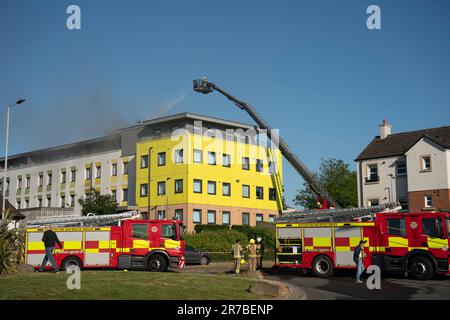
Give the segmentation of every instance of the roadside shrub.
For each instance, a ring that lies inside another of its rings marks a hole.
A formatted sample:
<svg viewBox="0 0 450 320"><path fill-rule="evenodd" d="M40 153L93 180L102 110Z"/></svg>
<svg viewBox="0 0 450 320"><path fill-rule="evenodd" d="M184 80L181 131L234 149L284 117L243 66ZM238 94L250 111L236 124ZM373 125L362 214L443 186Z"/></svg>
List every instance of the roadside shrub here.
<svg viewBox="0 0 450 320"><path fill-rule="evenodd" d="M0 274L4 274L8 273L17 272L19 264L23 261L24 233L20 229L11 228L10 224L13 222L11 218L12 214L7 210L3 218L0 222Z"/></svg>
<svg viewBox="0 0 450 320"><path fill-rule="evenodd" d="M231 246L235 243L236 239L240 239L243 246L247 245L248 241L247 236L243 233L237 231L231 230L223 230L219 231L204 231L199 233L186 235L185 240L186 240L186 244L194 247L199 250L211 252L224 252L226 253L231 252Z"/></svg>
<svg viewBox="0 0 450 320"><path fill-rule="evenodd" d="M196 233L199 233L205 231L218 231L229 230L230 228L229 226L225 225L215 225L201 224L197 224L194 229Z"/></svg>

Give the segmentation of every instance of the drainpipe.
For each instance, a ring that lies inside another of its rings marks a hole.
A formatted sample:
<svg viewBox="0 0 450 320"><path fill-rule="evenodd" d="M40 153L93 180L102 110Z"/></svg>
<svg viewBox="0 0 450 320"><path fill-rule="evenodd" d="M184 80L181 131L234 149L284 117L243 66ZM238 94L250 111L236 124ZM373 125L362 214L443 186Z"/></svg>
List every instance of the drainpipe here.
<svg viewBox="0 0 450 320"><path fill-rule="evenodd" d="M150 193L151 187L150 189L151 183L151 173L150 169L151 165L151 155L152 147L149 147L148 152L148 182L147 199L148 199L147 206L147 218L149 219L151 218L150 207L150 197L151 191Z"/></svg>

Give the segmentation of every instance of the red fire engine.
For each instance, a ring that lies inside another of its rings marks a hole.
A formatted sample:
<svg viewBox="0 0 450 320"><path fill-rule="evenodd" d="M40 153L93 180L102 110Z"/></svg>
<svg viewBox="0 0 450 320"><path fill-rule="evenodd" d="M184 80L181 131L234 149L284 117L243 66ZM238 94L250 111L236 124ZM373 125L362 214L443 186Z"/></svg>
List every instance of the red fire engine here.
<svg viewBox="0 0 450 320"><path fill-rule="evenodd" d="M121 226L96 227L75 227L53 228L62 244L61 250L56 244L54 257L58 267L64 270L73 265L83 268L109 268L134 270L165 271L171 266L182 268L184 264L185 243L182 237L183 231L182 222L177 220L125 220ZM28 228L26 232L26 263L38 267L41 263L45 254L44 244L41 240L44 230L43 228ZM51 268L49 263L46 268Z"/></svg>
<svg viewBox="0 0 450 320"><path fill-rule="evenodd" d="M450 254L449 248L450 226L450 213L427 213L376 213L375 221L357 222L298 222L294 220L277 223L276 228L276 266L281 267L305 269L312 269L316 275L326 277L331 276L336 268L356 268L353 258L354 250L361 240L368 240L364 247L365 257L363 261L365 269L371 265L378 265L382 271L397 271L414 279L425 280L429 279L435 274L449 274Z"/></svg>

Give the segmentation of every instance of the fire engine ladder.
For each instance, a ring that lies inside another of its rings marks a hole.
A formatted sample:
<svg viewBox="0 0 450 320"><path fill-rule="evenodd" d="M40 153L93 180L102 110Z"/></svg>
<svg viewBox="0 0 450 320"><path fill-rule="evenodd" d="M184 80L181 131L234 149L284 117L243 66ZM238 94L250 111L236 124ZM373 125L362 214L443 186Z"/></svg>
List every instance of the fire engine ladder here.
<svg viewBox="0 0 450 320"><path fill-rule="evenodd" d="M375 214L378 212L396 211L400 209L398 202L392 202L375 206L362 207L358 208L327 209L321 210L306 210L289 213L281 215L276 219L276 223L305 222L329 222L348 221L367 216L374 220Z"/></svg>
<svg viewBox="0 0 450 320"><path fill-rule="evenodd" d="M280 214L283 210L283 187L282 180L279 173L280 173L275 151L272 146L271 141L269 141L270 147L267 148L267 155L270 160L272 165L273 165L273 173L271 173L271 175L276 192L276 198L278 207Z"/></svg>
<svg viewBox="0 0 450 320"><path fill-rule="evenodd" d="M117 213L118 214L99 215L89 214L85 216L59 217L46 217L38 219L30 220L26 220L27 227L35 227L48 225L59 226L59 227L66 226L91 226L108 225L117 222L128 219L135 219L139 217L139 211L127 211L129 212Z"/></svg>

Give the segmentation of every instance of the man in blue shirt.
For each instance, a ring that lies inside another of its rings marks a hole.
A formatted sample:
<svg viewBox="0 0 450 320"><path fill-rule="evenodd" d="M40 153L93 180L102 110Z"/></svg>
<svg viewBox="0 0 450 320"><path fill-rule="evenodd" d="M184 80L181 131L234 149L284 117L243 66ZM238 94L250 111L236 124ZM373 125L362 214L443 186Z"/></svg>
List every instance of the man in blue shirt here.
<svg viewBox="0 0 450 320"><path fill-rule="evenodd" d="M354 253L353 259L357 266L356 279L356 283L360 284L361 282L360 277L364 270L363 261L364 255L365 257L364 250L364 244L368 241L364 240L359 241L359 245L355 248Z"/></svg>

